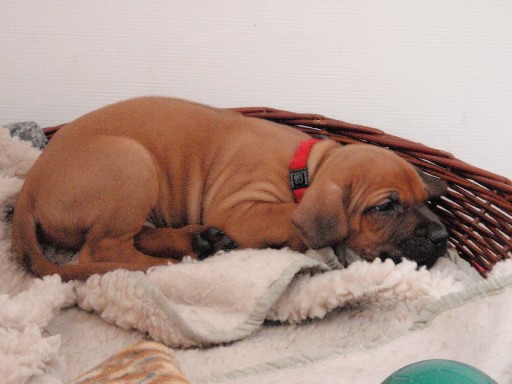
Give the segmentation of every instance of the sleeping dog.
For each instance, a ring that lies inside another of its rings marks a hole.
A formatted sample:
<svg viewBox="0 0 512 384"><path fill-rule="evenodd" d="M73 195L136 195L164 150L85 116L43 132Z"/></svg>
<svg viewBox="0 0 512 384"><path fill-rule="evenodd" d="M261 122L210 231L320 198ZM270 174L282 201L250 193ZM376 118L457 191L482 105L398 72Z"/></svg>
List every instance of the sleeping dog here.
<svg viewBox="0 0 512 384"><path fill-rule="evenodd" d="M430 267L446 250L448 234L438 218L426 207L425 202L443 193L446 184L434 178L423 178L414 167L391 151L366 144L341 146L330 140L315 140L299 130L260 119L245 117L238 113L170 98L148 97L130 100L107 106L77 119L58 131L28 174L16 204L13 226L14 247L21 262L37 276L59 273L64 280L82 279L119 268L142 270L190 255L202 258L221 249L244 248L287 247L302 252L309 248L348 247L364 259L391 258L397 261L404 257ZM38 244L39 240L79 252L79 264L56 265L45 258ZM143 226L146 221L153 223L154 227Z"/></svg>

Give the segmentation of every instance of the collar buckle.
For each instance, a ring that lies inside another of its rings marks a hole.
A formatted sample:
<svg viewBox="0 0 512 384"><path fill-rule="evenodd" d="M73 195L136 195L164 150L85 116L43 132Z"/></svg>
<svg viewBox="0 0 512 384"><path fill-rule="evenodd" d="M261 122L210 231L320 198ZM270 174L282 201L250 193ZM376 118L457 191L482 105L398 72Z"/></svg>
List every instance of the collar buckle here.
<svg viewBox="0 0 512 384"><path fill-rule="evenodd" d="M307 188L309 185L308 171L307 168L302 168L304 169L292 170L290 172L290 179L291 189L294 191L298 189Z"/></svg>

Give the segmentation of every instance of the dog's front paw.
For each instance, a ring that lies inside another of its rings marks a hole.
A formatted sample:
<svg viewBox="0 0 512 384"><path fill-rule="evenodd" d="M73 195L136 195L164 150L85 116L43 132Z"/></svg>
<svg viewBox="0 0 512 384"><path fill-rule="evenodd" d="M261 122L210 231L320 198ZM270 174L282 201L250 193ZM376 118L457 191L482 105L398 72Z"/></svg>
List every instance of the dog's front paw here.
<svg viewBox="0 0 512 384"><path fill-rule="evenodd" d="M222 231L214 227L210 227L205 230L196 234L193 241L193 248L199 259L202 260L209 256L210 256L221 250L227 251L235 249L239 246L234 241Z"/></svg>

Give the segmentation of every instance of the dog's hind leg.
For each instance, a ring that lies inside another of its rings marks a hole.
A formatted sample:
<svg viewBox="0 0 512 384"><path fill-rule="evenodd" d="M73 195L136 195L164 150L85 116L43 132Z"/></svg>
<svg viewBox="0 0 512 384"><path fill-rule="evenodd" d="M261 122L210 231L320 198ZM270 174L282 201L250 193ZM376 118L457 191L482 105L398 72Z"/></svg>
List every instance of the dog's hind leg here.
<svg viewBox="0 0 512 384"><path fill-rule="evenodd" d="M78 265L55 265L45 259L41 252L37 253L35 249L36 241L31 250L26 247L18 247L22 258L32 271L39 276L56 273L60 274L64 279L83 279L95 273L102 273L118 268L133 270L145 270L152 266L166 264L168 260L145 255L134 247L134 236L138 233L157 201L159 192L158 173L158 166L148 151L138 143L126 138L100 136L85 142L78 150L70 151L58 170L47 169L45 174L37 173L32 176L33 187L39 192L32 197L25 192L25 204L20 207L18 222L27 221L21 216L24 207L26 216L33 218L33 230L50 243L58 247L76 250L80 249Z"/></svg>
<svg viewBox="0 0 512 384"><path fill-rule="evenodd" d="M135 247L145 254L160 257L180 260L185 256L195 256L193 245L194 237L206 229L201 225L189 225L181 228L155 228L144 226L140 232L135 237Z"/></svg>
<svg viewBox="0 0 512 384"><path fill-rule="evenodd" d="M202 259L220 250L231 250L236 248L237 244L230 238L221 231L213 227L207 228L201 225L192 224L179 228L159 228L143 227L140 233L135 236L135 247L145 254L156 256L181 260L185 256L190 256Z"/></svg>
<svg viewBox="0 0 512 384"><path fill-rule="evenodd" d="M144 271L153 266L162 265L172 261L168 259L164 259L152 258L157 260L154 263L146 259L140 259L138 264L131 262L127 263L123 262L97 262L73 264L59 265L51 264L46 269L48 273L47 274L55 273L60 275L63 281L75 280L85 280L95 274L102 274L119 269L123 269L131 271ZM133 251L132 258L136 260L141 254L134 249Z"/></svg>
<svg viewBox="0 0 512 384"><path fill-rule="evenodd" d="M90 243L86 243L80 251L78 268L79 266L80 276L75 276L72 278L84 279L94 273L102 273L120 268L135 271L139 270L144 271L153 266L164 265L170 262L174 263L175 261L168 259L155 257L144 254L136 249L133 244L133 237L127 236L124 238L104 238L91 247Z"/></svg>

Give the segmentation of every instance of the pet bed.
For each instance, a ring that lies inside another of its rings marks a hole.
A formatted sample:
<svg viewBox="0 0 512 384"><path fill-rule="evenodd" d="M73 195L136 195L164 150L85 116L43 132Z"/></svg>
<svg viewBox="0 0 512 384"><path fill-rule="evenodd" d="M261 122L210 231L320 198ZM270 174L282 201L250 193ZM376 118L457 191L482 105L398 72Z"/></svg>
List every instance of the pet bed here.
<svg viewBox="0 0 512 384"><path fill-rule="evenodd" d="M335 258L328 249L303 255L285 250L238 251L213 257L201 263L186 262L172 268L162 266L148 273L116 271L101 277L93 276L85 283L62 283L57 276L35 279L25 273L15 261L10 248L10 215L24 175L39 153L27 143L10 139L9 131L0 129L0 213L0 271L5 278L0 285L3 305L0 344L0 372L12 382L67 382L120 350L147 337L178 348L174 352L182 370L191 382L318 382L347 381L355 383L379 382L395 369L423 358L453 358L478 367L502 382L512 378L512 362L506 357L512 333L508 329L512 297L509 287L512 283L511 244L512 184L506 178L474 168L443 152L385 134L378 130L311 115L298 114L265 108L243 108L242 113L291 125L310 133L328 136L342 143L366 142L391 148L422 169L449 182L450 190L446 197L431 204L450 230L451 257L441 259L431 271L416 270L414 263L406 262L396 265L390 262L355 263L345 270L339 270ZM222 287L209 284L207 276L213 270L223 273ZM61 256L53 250L47 249L48 258ZM49 138L55 127L44 130ZM271 259L273 268L265 268ZM182 285L169 284L178 280Z"/></svg>

